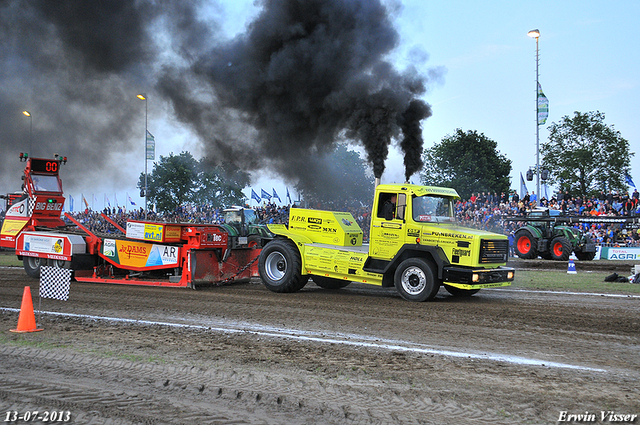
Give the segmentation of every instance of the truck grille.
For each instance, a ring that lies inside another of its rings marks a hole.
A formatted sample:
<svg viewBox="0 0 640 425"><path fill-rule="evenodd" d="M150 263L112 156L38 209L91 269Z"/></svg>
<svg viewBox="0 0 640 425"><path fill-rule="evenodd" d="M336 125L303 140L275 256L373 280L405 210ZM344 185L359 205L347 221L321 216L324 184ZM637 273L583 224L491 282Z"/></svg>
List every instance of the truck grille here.
<svg viewBox="0 0 640 425"><path fill-rule="evenodd" d="M506 263L508 258L508 254L509 244L508 240L482 240L481 245L479 263Z"/></svg>

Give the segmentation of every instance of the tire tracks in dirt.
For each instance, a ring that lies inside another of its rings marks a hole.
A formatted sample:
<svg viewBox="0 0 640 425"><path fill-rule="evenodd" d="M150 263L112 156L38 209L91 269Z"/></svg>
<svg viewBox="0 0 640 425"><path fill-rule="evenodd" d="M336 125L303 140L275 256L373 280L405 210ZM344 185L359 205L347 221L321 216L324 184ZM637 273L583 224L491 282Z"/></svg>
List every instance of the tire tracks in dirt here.
<svg viewBox="0 0 640 425"><path fill-rule="evenodd" d="M105 359L91 355L21 347L1 346L0 351L0 362L14 373L4 373L0 386L0 399L11 404L10 410L26 411L33 405L40 411L44 406L71 411L76 423L115 424L172 424L191 423L206 424L281 423L370 423L510 423L501 418L478 409L451 401L445 403L426 397L408 397L405 390L391 386L384 388L372 388L368 385L346 383L323 385L322 380L301 380L260 372L245 373L237 370L203 370L193 367L134 362L125 360ZM251 412L243 417L242 411Z"/></svg>

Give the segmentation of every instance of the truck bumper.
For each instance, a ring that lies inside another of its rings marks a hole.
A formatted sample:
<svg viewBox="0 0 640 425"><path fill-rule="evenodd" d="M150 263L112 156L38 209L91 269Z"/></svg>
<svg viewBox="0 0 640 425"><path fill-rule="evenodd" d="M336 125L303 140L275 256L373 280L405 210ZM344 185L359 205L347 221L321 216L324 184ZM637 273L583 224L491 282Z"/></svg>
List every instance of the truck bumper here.
<svg viewBox="0 0 640 425"><path fill-rule="evenodd" d="M448 285L463 289L474 289L496 287L509 286L514 279L515 273L515 269L510 267L500 267L493 269L473 269L445 266L443 270L443 282Z"/></svg>

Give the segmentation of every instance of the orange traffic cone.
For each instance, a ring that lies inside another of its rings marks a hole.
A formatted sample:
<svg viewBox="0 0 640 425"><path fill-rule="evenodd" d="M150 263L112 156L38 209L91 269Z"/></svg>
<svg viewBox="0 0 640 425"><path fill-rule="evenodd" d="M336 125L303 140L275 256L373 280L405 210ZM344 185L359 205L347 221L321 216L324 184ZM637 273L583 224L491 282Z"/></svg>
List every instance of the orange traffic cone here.
<svg viewBox="0 0 640 425"><path fill-rule="evenodd" d="M29 285L24 288L22 303L18 321L17 329L13 329L9 330L12 332L24 333L29 332L42 331L42 328L37 328L30 289Z"/></svg>

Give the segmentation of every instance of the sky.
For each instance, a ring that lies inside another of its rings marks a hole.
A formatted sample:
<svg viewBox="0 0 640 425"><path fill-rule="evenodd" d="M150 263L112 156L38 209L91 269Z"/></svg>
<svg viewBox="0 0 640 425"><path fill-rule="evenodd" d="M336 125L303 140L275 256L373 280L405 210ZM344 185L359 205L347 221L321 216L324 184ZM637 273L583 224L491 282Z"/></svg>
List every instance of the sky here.
<svg viewBox="0 0 640 425"><path fill-rule="evenodd" d="M526 32L539 29L539 81L550 103L547 124L539 127L540 144L548 138L547 126L575 112L599 111L605 114L605 121L629 141L632 153L631 177L640 182L639 157L640 129L635 118L640 105L640 40L633 36L640 10L640 2L552 1L522 2L404 0L399 2L383 1L398 37L392 49L382 50L383 59L401 73L411 69L421 74L424 87L413 94L429 106L431 115L421 121L425 149L459 129L476 131L497 142L498 151L512 161L511 188L519 189L520 174L536 164L536 43ZM239 139L252 137L252 128L233 128L206 122L212 116L223 123L230 118L211 107L210 115L184 118L199 105L207 109L210 97L197 78L180 72L180 66L206 49L205 40L232 40L243 35L262 10L262 4L249 0L204 1L197 12L208 16L208 28L198 28L206 37L194 37L195 31L180 32L181 26L197 27L201 22L168 19L183 12L175 3L168 11L148 10L158 18L151 36L130 35L137 43L122 43L117 56L103 60L109 50L101 49L100 40L109 36L99 26L87 24L87 29L73 27L69 39L83 31L95 32L84 45L74 46L75 51L90 52L91 67L67 55L64 62L52 60L43 46L37 55L22 55L17 37L43 37L35 30L50 31L50 22L34 26L3 36L5 50L0 71L0 126L6 129L0 136L0 192L18 191L23 164L17 160L19 151L32 149L32 156L49 156L55 151L70 158L61 171L66 194L73 196L78 211L82 194L96 210L104 208L105 199L123 204L128 194L137 206L144 205L135 184L144 168L145 103L134 96L139 93L147 93L147 126L156 139L156 156L189 151L197 158L213 152L201 142L203 133L225 130ZM245 192L275 189L283 200L287 186L294 196L292 179L299 168L274 163L251 163L253 183ZM381 179L383 183L405 182L404 155L395 141L391 143ZM0 1L0 5L17 15L12 24L30 18L24 0ZM66 20L53 3L46 6L42 16L55 16L57 25ZM218 56L212 54L204 64L219 72L234 72L230 59L227 71L214 62ZM112 31L134 32L136 22L129 18ZM164 73L163 85L149 75L159 76L168 65L177 64L175 73ZM198 99L175 95L182 87ZM24 109L33 112L31 120L21 114ZM167 49L147 47L152 41L155 46L173 46ZM535 181L527 183L529 190L535 190ZM416 182L420 179L415 173L410 180ZM58 49L60 42L46 48ZM118 12L128 17L126 9Z"/></svg>

